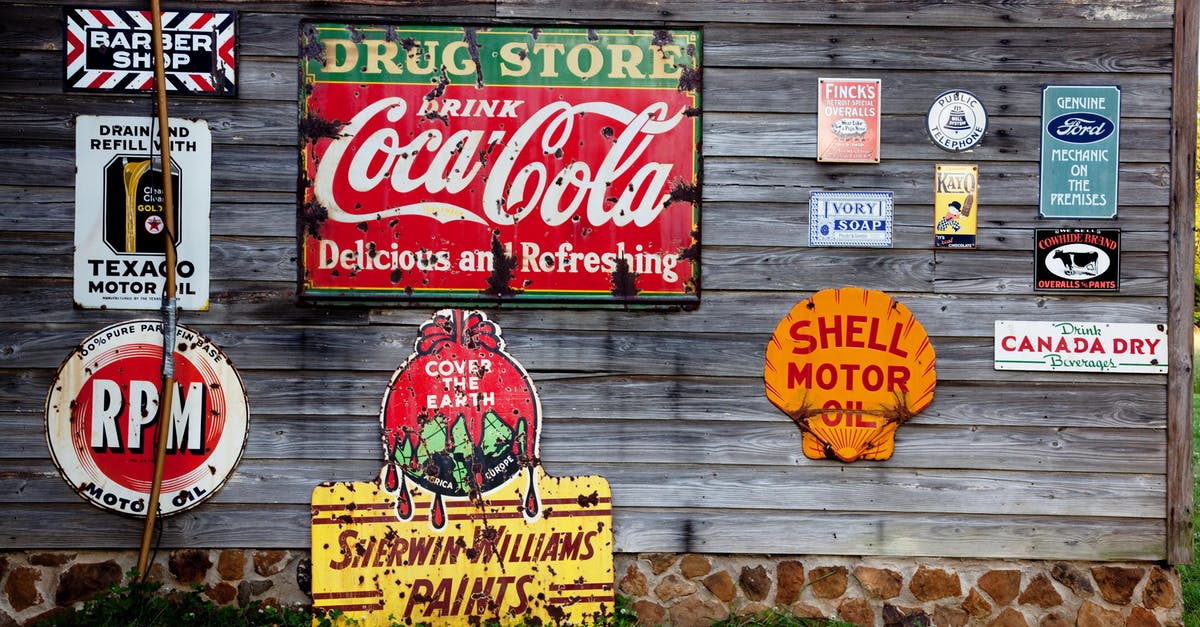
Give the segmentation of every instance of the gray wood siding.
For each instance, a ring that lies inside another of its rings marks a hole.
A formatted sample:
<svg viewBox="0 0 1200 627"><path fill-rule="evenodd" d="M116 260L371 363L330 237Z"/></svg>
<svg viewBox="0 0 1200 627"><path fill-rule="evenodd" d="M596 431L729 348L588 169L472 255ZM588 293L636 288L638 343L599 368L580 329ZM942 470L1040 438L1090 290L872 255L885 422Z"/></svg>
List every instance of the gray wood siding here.
<svg viewBox="0 0 1200 627"><path fill-rule="evenodd" d="M994 320L1168 321L1171 289L1190 290L1172 255L1171 228L1180 229L1172 156L1176 38L1174 0L971 2L912 0L579 2L520 1L306 3L269 1L180 3L173 7L238 10L240 39L237 98L171 97L171 117L206 118L213 134L211 310L181 313L180 320L216 341L239 369L249 391L250 436L243 460L219 495L197 509L164 520L163 547L308 547L310 491L324 480L371 480L383 465L377 411L391 372L410 354L417 327L433 310L296 305L297 40L302 17L344 20L703 27L702 302L693 312L527 309L488 310L540 392L543 412L542 461L550 475L599 474L612 484L616 550L1120 560L1175 560L1168 531L1177 450L1168 440L1168 376L995 371L991 362ZM159 314L73 309L74 116L151 114L151 97L62 92L62 4L45 0L21 0L0 7L0 48L9 60L0 77L0 548L131 548L139 545L142 523L86 505L60 478L45 447L44 399L56 368L76 343L106 323ZM911 309L933 338L939 381L932 406L899 430L892 460L848 464L804 459L798 429L767 400L761 383L765 348L774 327L794 304L820 289L847 285L884 290ZM1114 84L1122 87L1120 214L1111 222L1037 219L1041 87L1046 84ZM1117 295L1033 293L1033 229L1060 225L1122 229L1121 290ZM815 162L816 79L831 76L882 79L882 161L878 166ZM807 197L810 189L881 189L896 192L893 249L807 248ZM979 163L979 251L932 250L933 167L938 163ZM924 137L924 116L934 96L952 87L972 90L988 108L991 123L984 144L964 156L940 151ZM115 0L105 7L142 6Z"/></svg>

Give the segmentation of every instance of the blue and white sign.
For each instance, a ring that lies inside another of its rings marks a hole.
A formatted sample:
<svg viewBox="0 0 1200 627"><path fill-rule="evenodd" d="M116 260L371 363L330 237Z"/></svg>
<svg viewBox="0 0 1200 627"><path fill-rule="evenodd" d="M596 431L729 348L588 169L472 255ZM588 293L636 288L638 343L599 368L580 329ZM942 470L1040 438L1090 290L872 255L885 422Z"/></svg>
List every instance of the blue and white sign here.
<svg viewBox="0 0 1200 627"><path fill-rule="evenodd" d="M1046 86L1043 91L1039 213L1042 218L1115 218L1117 213L1120 119L1120 89L1115 86Z"/></svg>
<svg viewBox="0 0 1200 627"><path fill-rule="evenodd" d="M829 191L811 191L810 196L810 213L809 246L879 247L888 248L892 246L893 217L893 193L888 191L833 192Z"/></svg>

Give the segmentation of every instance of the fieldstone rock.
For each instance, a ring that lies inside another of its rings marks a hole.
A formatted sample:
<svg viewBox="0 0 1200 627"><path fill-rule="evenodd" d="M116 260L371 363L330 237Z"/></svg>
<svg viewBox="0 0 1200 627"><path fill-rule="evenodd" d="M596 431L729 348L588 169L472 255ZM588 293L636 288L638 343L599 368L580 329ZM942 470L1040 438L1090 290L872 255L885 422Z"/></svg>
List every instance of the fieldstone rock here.
<svg viewBox="0 0 1200 627"><path fill-rule="evenodd" d="M1143 607L1136 606L1131 610L1126 622L1126 627L1162 627L1160 622L1152 611Z"/></svg>
<svg viewBox="0 0 1200 627"><path fill-rule="evenodd" d="M1015 609L1010 607L1005 609L993 620L987 624L987 627L1030 627L1023 614Z"/></svg>
<svg viewBox="0 0 1200 627"><path fill-rule="evenodd" d="M220 605L226 605L236 600L238 595L237 589L232 585L225 581L221 581L215 585L207 586L205 594L215 602Z"/></svg>
<svg viewBox="0 0 1200 627"><path fill-rule="evenodd" d="M636 563L631 563L627 568L625 573L618 585L618 589L624 594L631 597L642 597L646 596L648 592L647 581L645 575L641 572Z"/></svg>
<svg viewBox="0 0 1200 627"><path fill-rule="evenodd" d="M716 598L725 603L729 602L736 598L737 594L737 589L731 575L726 570L722 570L705 577L702 581L704 585Z"/></svg>
<svg viewBox="0 0 1200 627"><path fill-rule="evenodd" d="M44 600L37 588L37 584L42 580L42 569L25 566L14 569L5 582L4 590L10 605L14 611L19 613L30 607L41 604Z"/></svg>
<svg viewBox="0 0 1200 627"><path fill-rule="evenodd" d="M1070 588L1075 595L1082 599L1090 597L1094 594L1095 590L1087 574L1076 567L1066 563L1059 562L1051 569L1051 577L1060 583Z"/></svg>
<svg viewBox="0 0 1200 627"><path fill-rule="evenodd" d="M675 563L677 556L672 553L649 553L642 556L651 564L651 570L654 575L659 575L666 571Z"/></svg>
<svg viewBox="0 0 1200 627"><path fill-rule="evenodd" d="M761 603L748 603L737 610L736 615L745 618L754 617L770 609L769 607Z"/></svg>
<svg viewBox="0 0 1200 627"><path fill-rule="evenodd" d="M875 614L869 603L865 599L857 598L850 598L842 601L837 608L838 617L844 621L851 623L859 627L874 627L875 623Z"/></svg>
<svg viewBox="0 0 1200 627"><path fill-rule="evenodd" d="M19 623L11 616L6 612L0 609L0 627L19 627Z"/></svg>
<svg viewBox="0 0 1200 627"><path fill-rule="evenodd" d="M801 602L796 602L787 607L792 615L799 618L818 619L828 618L821 609Z"/></svg>
<svg viewBox="0 0 1200 627"><path fill-rule="evenodd" d="M726 619L729 615L727 608L722 604L715 601L706 600L699 597L691 597L671 607L668 611L670 625L677 627L707 627L716 621Z"/></svg>
<svg viewBox="0 0 1200 627"><path fill-rule="evenodd" d="M78 563L73 565L60 577L55 596L55 606L71 606L78 602L89 600L99 592L120 583L122 579L122 569L115 561L110 560L100 563Z"/></svg>
<svg viewBox="0 0 1200 627"><path fill-rule="evenodd" d="M244 578L247 560L245 551L240 549L225 549L220 552L217 564L217 571L221 579L225 581L238 581Z"/></svg>
<svg viewBox="0 0 1200 627"><path fill-rule="evenodd" d="M43 566L53 568L58 568L72 561L76 556L76 554L46 553L36 553L28 556L28 564L36 566Z"/></svg>
<svg viewBox="0 0 1200 627"><path fill-rule="evenodd" d="M935 607L932 617L932 624L938 627L962 627L966 625L970 619L968 612L960 608L944 605L940 605Z"/></svg>
<svg viewBox="0 0 1200 627"><path fill-rule="evenodd" d="M666 610L659 605L653 602L644 600L634 602L632 607L636 614L638 624L651 627L661 625L664 623L666 616Z"/></svg>
<svg viewBox="0 0 1200 627"><path fill-rule="evenodd" d="M312 566L311 557L302 557L297 560L296 573L296 580L297 586L301 592L310 597L312 594L311 588L312 580Z"/></svg>
<svg viewBox="0 0 1200 627"><path fill-rule="evenodd" d="M1063 603L1063 599L1048 576L1043 573L1038 573L1030 582L1017 601L1022 605L1035 605L1044 609L1058 606Z"/></svg>
<svg viewBox="0 0 1200 627"><path fill-rule="evenodd" d="M766 598L770 590L772 584L770 576L765 567L760 565L752 568L748 566L744 566L741 571L738 582L747 599L753 601L761 601Z"/></svg>
<svg viewBox="0 0 1200 627"><path fill-rule="evenodd" d="M842 566L827 566L810 569L808 576L812 592L817 598L828 599L835 599L844 595L848 586L848 570Z"/></svg>
<svg viewBox="0 0 1200 627"><path fill-rule="evenodd" d="M188 584L201 582L206 578L208 570L213 566L208 550L196 549L182 549L171 552L168 562L168 569L179 583Z"/></svg>
<svg viewBox="0 0 1200 627"><path fill-rule="evenodd" d="M1138 567L1096 566L1091 569L1092 575L1098 585L1101 596L1108 602L1119 605L1127 605L1133 594L1134 590L1145 574L1145 569Z"/></svg>
<svg viewBox="0 0 1200 627"><path fill-rule="evenodd" d="M712 566L708 558L699 555L689 554L683 557L680 562L680 572L685 578L690 579L706 575L711 572Z"/></svg>
<svg viewBox="0 0 1200 627"><path fill-rule="evenodd" d="M882 615L885 627L928 627L930 620L928 614L919 608L904 608L885 603L883 607Z"/></svg>
<svg viewBox="0 0 1200 627"><path fill-rule="evenodd" d="M272 550L268 551L255 551L253 558L254 572L263 577L271 577L280 572L286 564L285 561L288 555L288 551L278 550Z"/></svg>
<svg viewBox="0 0 1200 627"><path fill-rule="evenodd" d="M1038 624L1041 627L1071 627L1070 622L1063 616L1054 612L1052 612L1042 617Z"/></svg>
<svg viewBox="0 0 1200 627"><path fill-rule="evenodd" d="M273 586L273 582L269 580L244 580L238 584L238 605L244 607L252 600L267 591Z"/></svg>
<svg viewBox="0 0 1200 627"><path fill-rule="evenodd" d="M779 563L776 570L776 591L775 602L777 606L787 606L797 601L804 587L804 568L801 562L792 560L786 560Z"/></svg>
<svg viewBox="0 0 1200 627"><path fill-rule="evenodd" d="M1171 577L1161 567L1155 566L1150 571L1149 576L1143 590L1143 605L1147 608L1170 608L1174 606L1176 599L1176 591Z"/></svg>
<svg viewBox="0 0 1200 627"><path fill-rule="evenodd" d="M991 605L976 588L971 588L961 606L964 611L976 618L982 618L991 614L993 609Z"/></svg>
<svg viewBox="0 0 1200 627"><path fill-rule="evenodd" d="M1124 627L1125 622L1122 617L1121 612L1104 608L1092 601L1085 601L1079 610L1076 619L1076 627ZM1101 590L1103 590L1103 584L1100 584Z"/></svg>
<svg viewBox="0 0 1200 627"><path fill-rule="evenodd" d="M884 600L895 598L900 594L903 588L903 576L894 570L861 566L857 566L853 572L854 576L859 582L863 589L872 597Z"/></svg>
<svg viewBox="0 0 1200 627"><path fill-rule="evenodd" d="M980 577L977 583L978 587L989 596L998 606L1007 606L1017 597L1020 592L1021 571L1017 570L991 570Z"/></svg>
<svg viewBox="0 0 1200 627"><path fill-rule="evenodd" d="M678 598L695 594L698 589L695 583L684 579L675 574L670 574L664 578L654 589L654 594L657 599L662 602L669 602Z"/></svg>
<svg viewBox="0 0 1200 627"><path fill-rule="evenodd" d="M961 595L961 587L958 575L939 569L934 569L921 565L913 576L908 588L917 599L923 602L933 601L949 597L956 597Z"/></svg>

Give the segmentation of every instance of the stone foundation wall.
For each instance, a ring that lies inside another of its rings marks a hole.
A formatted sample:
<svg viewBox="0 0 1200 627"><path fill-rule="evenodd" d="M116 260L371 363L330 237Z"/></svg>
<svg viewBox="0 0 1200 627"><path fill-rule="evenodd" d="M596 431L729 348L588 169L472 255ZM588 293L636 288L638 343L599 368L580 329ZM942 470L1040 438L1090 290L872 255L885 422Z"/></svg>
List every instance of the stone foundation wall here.
<svg viewBox="0 0 1200 627"><path fill-rule="evenodd" d="M800 617L835 617L860 626L903 625L1026 627L1143 627L1182 625L1183 608L1178 575L1173 569L1150 563L1103 563L885 558L722 556L691 554L620 554L615 559L617 592L632 599L641 623L648 625L705 626L718 619L781 607ZM281 605L309 605L310 561L305 551L224 549L218 550L189 549L160 553L151 566L151 577L169 588L188 589L198 583L215 603L244 605L253 599ZM99 591L122 582L137 560L136 551L20 551L0 553L0 627L31 624L64 608L79 605Z"/></svg>

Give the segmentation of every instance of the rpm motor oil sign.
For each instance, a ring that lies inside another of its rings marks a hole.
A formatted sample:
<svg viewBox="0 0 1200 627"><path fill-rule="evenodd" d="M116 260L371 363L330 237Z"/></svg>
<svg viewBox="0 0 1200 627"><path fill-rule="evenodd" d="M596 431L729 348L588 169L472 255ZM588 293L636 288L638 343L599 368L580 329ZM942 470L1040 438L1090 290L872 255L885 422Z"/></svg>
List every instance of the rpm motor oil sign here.
<svg viewBox="0 0 1200 627"><path fill-rule="evenodd" d="M499 302L670 305L698 305L698 258L699 32L691 31L393 25L365 26L320 23L303 25L301 143L304 181L301 204L301 294L305 301L338 298L377 302Z"/></svg>
<svg viewBox="0 0 1200 627"><path fill-rule="evenodd" d="M239 462L248 434L248 408L242 378L219 347L190 328L178 325L175 344L175 381L166 425L162 425L159 407L162 386L163 336L161 321L142 319L110 325L80 342L60 367L46 399L46 435L51 455L63 478L82 498L101 508L133 516L146 516L151 487L156 443L160 429L169 429L158 514L169 515L189 509L214 495Z"/></svg>

